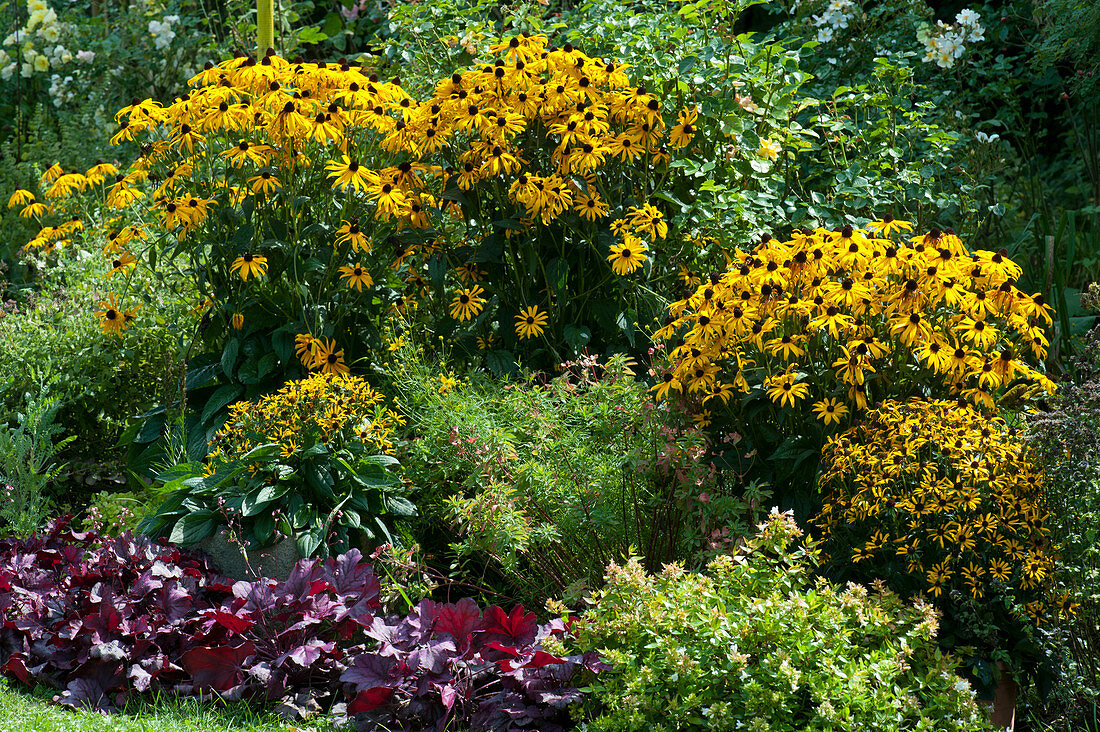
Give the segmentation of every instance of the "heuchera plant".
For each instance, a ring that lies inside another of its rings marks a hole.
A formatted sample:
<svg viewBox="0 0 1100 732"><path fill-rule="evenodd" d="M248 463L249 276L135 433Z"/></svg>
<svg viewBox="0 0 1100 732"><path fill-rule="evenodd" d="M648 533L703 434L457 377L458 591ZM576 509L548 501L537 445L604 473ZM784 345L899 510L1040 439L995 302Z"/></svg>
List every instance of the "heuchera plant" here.
<svg viewBox="0 0 1100 732"><path fill-rule="evenodd" d="M132 694L156 688L178 694L214 692L230 700L246 698L271 702L287 716L303 716L340 704L342 689L353 695L346 711L372 720L384 717L398 728L440 726L454 720L483 730L553 729L568 716L563 709L581 693L568 682L581 667L597 673L603 666L593 654L563 657L548 652L568 630L560 619L542 627L519 606L509 614L494 606L483 612L470 599L444 605L425 600L406 617L380 618L380 584L371 566L357 550L324 561L302 560L285 581L230 582L198 555L128 534L113 538L73 531L65 518L28 540L0 540L0 673L28 684L41 684L61 690L56 700L68 705L108 710L123 705Z"/></svg>
<svg viewBox="0 0 1100 732"><path fill-rule="evenodd" d="M543 646L562 648L558 639L569 631L560 618L542 626L518 604L509 615L495 605L483 613L473 601L465 598L456 603L441 604L425 599L404 618L389 621L377 617L367 634L379 643L376 651L359 655L341 678L354 686L357 695L348 708L348 714L363 714L364 721L390 729L393 725L412 724L414 729L445 729L454 719L479 730L537 730L548 732L564 729L570 718L565 708L581 699L581 692L569 683L582 668L595 674L608 667L592 652L564 657L543 651Z"/></svg>

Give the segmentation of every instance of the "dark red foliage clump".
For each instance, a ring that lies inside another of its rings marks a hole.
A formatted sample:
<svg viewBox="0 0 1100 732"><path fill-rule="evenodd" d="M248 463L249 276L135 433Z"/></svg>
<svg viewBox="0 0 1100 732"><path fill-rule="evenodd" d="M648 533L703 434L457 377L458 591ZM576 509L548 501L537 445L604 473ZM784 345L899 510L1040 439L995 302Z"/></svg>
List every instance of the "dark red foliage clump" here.
<svg viewBox="0 0 1100 732"><path fill-rule="evenodd" d="M267 700L288 716L302 716L333 707L348 693L346 711L372 725L382 721L401 729L441 728L454 720L481 730L557 730L568 718L564 708L581 694L570 682L581 667L595 673L604 667L594 655L558 657L542 650L541 641L568 631L562 620L538 627L532 614L517 606L509 615L496 606L482 611L471 599L445 605L426 600L405 617L380 617L379 584L372 567L356 549L335 559L299 561L285 581L234 582L223 577L201 556L128 534L115 539L73 531L64 518L30 540L0 540L0 673L28 684L41 684L58 689L62 704L108 710L123 705L132 694L157 689L180 694L215 692L228 699Z"/></svg>

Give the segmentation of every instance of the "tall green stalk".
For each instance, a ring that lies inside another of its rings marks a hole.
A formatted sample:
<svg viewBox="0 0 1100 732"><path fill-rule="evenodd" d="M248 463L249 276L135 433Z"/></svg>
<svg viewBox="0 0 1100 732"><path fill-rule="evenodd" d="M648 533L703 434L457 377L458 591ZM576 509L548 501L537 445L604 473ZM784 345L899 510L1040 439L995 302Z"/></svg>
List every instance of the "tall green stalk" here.
<svg viewBox="0 0 1100 732"><path fill-rule="evenodd" d="M274 29L273 14L273 0L257 0L258 58L262 58L273 46Z"/></svg>

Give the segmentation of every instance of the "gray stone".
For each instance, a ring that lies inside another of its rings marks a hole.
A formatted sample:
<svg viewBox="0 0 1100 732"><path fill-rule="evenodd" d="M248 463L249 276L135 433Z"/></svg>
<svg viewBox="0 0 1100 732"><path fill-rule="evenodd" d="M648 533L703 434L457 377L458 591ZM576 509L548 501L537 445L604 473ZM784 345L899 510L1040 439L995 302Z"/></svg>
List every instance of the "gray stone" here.
<svg viewBox="0 0 1100 732"><path fill-rule="evenodd" d="M247 564L239 546L229 542L225 533L219 532L197 543L194 547L208 553L224 575L235 580L253 580L262 577L285 581L296 562L301 558L295 541L289 537L269 548L247 551L248 560Z"/></svg>

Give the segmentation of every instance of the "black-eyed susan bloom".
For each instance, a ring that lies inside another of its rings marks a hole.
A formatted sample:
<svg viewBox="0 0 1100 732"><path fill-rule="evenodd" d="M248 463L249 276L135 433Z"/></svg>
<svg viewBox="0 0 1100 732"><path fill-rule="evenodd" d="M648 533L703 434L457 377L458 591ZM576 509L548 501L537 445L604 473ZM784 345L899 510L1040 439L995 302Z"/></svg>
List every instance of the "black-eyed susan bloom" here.
<svg viewBox="0 0 1100 732"><path fill-rule="evenodd" d="M304 367L311 368L314 361L314 355L312 345L315 339L311 334L306 333L295 334L295 354Z"/></svg>
<svg viewBox="0 0 1100 732"><path fill-rule="evenodd" d="M611 246L607 260L611 265L613 272L618 275L623 276L630 274L639 269L648 258L646 245L641 239L628 235L622 242Z"/></svg>
<svg viewBox="0 0 1100 732"><path fill-rule="evenodd" d="M135 255L128 251L122 251L111 259L111 268L105 273L105 277L110 278L117 274L126 274L134 269L136 265Z"/></svg>
<svg viewBox="0 0 1100 732"><path fill-rule="evenodd" d="M867 228L880 236L888 236L895 231L902 231L911 232L913 228L911 222L903 220L895 219L892 215L887 214L880 220L867 224Z"/></svg>
<svg viewBox="0 0 1100 732"><path fill-rule="evenodd" d="M679 149L688 145L693 138L696 132L696 123L698 114L696 109L693 108L681 110L678 116L677 123L669 131L669 145L674 149Z"/></svg>
<svg viewBox="0 0 1100 732"><path fill-rule="evenodd" d="M663 215L653 204L645 204L640 207L633 207L628 210L630 225L638 232L645 233L653 240L666 238L668 233L668 225L663 219Z"/></svg>
<svg viewBox="0 0 1100 732"><path fill-rule="evenodd" d="M459 290L455 295L450 306L451 317L459 321L469 320L481 313L487 300L481 297L485 290L481 287L476 285L473 287Z"/></svg>
<svg viewBox="0 0 1100 732"><path fill-rule="evenodd" d="M372 287L374 283L373 279L369 273L362 264L358 263L354 265L341 266L340 271L340 276L346 283L349 289L353 288L361 292L364 286L368 288Z"/></svg>
<svg viewBox="0 0 1100 732"><path fill-rule="evenodd" d="M17 206L23 206L35 202L35 195L29 191L22 189L18 189L10 196L8 204L8 208L11 209Z"/></svg>
<svg viewBox="0 0 1100 732"><path fill-rule="evenodd" d="M836 423L840 423L842 419L848 412L848 408L841 402L833 398L828 398L817 402L813 405L812 409L818 419L819 419L827 426Z"/></svg>
<svg viewBox="0 0 1100 732"><path fill-rule="evenodd" d="M595 222L597 219L605 217L609 209L609 205L602 200L597 192L593 191L590 195L581 194L576 199L574 206L574 210L582 217L591 222Z"/></svg>
<svg viewBox="0 0 1100 732"><path fill-rule="evenodd" d="M517 336L521 339L526 339L541 336L548 322L548 317L547 313L540 311L538 305L533 305L521 310L520 314L515 317L515 329Z"/></svg>
<svg viewBox="0 0 1100 732"><path fill-rule="evenodd" d="M281 188L281 184L277 177L270 171L266 170L257 175L251 177L246 181L255 195L269 195Z"/></svg>
<svg viewBox="0 0 1100 732"><path fill-rule="evenodd" d="M369 253L371 250L371 243L368 237L360 228L358 218L354 218L350 221L342 221L340 228L336 231L337 236L335 241L336 245L341 245L349 242L354 250Z"/></svg>
<svg viewBox="0 0 1100 732"><path fill-rule="evenodd" d="M44 203L40 202L31 202L22 209L21 210L19 215L23 218L40 218L46 214L49 210L48 206Z"/></svg>
<svg viewBox="0 0 1100 732"><path fill-rule="evenodd" d="M130 322L136 315L136 308L124 309L119 304L116 296L113 292L106 301L101 301L97 304L102 308L94 313L99 320L99 325L104 335L115 335L121 338L123 330L127 328Z"/></svg>
<svg viewBox="0 0 1100 732"><path fill-rule="evenodd" d="M313 340L310 345L313 358L312 369L319 369L324 373L333 373L346 374L350 371L344 360L344 349L337 350L335 339L318 338Z"/></svg>
<svg viewBox="0 0 1100 732"><path fill-rule="evenodd" d="M250 276L254 276L258 279L264 276L267 270L267 258L261 255L246 254L236 258L233 262L230 268L232 272L237 272L244 281L247 281Z"/></svg>
<svg viewBox="0 0 1100 732"><path fill-rule="evenodd" d="M657 400L662 400L667 398L670 391L675 391L682 394L683 389L683 385L675 376L672 372L665 372L654 386L650 388Z"/></svg>
<svg viewBox="0 0 1100 732"><path fill-rule="evenodd" d="M764 385L771 400L782 407L786 406L795 407L798 401L805 398L809 395L809 385L805 383L797 383L799 374L792 372L787 372L770 377L765 381Z"/></svg>
<svg viewBox="0 0 1100 732"><path fill-rule="evenodd" d="M375 174L360 164L358 160L353 159L346 155L342 155L340 161L332 161L326 164L326 168L329 172L329 178L333 180L332 187L345 190L350 186L359 192L377 182Z"/></svg>

